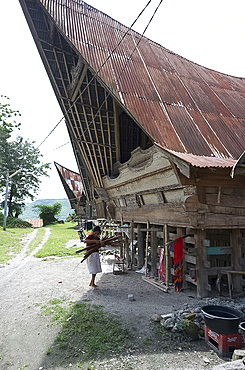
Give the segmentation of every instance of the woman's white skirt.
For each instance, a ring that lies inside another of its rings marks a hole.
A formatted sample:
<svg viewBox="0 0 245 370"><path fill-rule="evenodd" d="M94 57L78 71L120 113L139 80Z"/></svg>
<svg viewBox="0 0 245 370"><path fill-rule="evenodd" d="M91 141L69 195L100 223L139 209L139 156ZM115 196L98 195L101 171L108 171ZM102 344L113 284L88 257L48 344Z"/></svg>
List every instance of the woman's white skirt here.
<svg viewBox="0 0 245 370"><path fill-rule="evenodd" d="M96 274L102 272L101 266L99 253L98 252L94 252L87 258L87 262L88 270L90 274Z"/></svg>

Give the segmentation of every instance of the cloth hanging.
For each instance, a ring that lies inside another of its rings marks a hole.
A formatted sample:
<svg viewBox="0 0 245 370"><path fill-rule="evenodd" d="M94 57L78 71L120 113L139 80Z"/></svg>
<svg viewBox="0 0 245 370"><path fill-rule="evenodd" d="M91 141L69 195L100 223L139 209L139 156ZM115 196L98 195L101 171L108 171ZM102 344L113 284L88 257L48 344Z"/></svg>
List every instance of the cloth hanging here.
<svg viewBox="0 0 245 370"><path fill-rule="evenodd" d="M183 285L183 241L182 237L178 237L180 238L177 238L174 244L174 278L175 292L179 292L182 289Z"/></svg>
<svg viewBox="0 0 245 370"><path fill-rule="evenodd" d="M165 275L164 260L165 255L164 254L164 248L161 248L160 253L160 257L159 266L158 273L160 277L161 281L165 282Z"/></svg>

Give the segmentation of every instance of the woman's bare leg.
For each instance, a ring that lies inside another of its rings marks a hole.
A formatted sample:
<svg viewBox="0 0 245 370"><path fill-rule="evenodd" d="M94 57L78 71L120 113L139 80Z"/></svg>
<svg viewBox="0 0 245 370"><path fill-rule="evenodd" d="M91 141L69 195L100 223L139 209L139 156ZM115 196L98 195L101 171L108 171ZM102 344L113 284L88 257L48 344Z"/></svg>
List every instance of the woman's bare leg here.
<svg viewBox="0 0 245 370"><path fill-rule="evenodd" d="M90 282L89 286L95 287L99 287L95 284L95 280L96 274L92 274L91 282Z"/></svg>

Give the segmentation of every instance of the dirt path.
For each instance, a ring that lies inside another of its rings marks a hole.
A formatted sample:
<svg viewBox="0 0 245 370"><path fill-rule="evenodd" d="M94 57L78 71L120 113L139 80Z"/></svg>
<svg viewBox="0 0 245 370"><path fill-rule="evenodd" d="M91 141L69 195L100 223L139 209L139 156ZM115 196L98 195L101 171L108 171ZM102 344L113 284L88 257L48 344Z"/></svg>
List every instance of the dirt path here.
<svg viewBox="0 0 245 370"><path fill-rule="evenodd" d="M95 290L88 288L90 277L87 271L86 263L80 264L81 258L40 260L33 257L37 250L27 257L25 254L29 244L35 236L35 229L27 238L26 243L21 253L7 265L0 269L0 370L14 370L21 369L40 370L53 369L57 370L70 369L77 369L77 359L62 367L53 367L48 363L47 349L51 347L60 327L49 325L50 321L48 317L39 316L41 305L47 304L50 299L64 297L68 300L77 301L88 298L92 304L103 305L104 309L115 314L132 328L140 341L150 336L152 324L150 318L154 313L163 314L175 311L188 304L188 300L198 305L199 299L188 297L188 293L167 294L143 281L141 275L132 271L122 275L116 275L104 273L100 274L99 289ZM202 340L184 350L179 346L179 351L167 352L158 350L145 353L128 353L127 357L114 358L94 363L94 369L206 369L223 362ZM128 294L133 294L135 299L132 303L128 300ZM48 239L48 229L43 239ZM108 267L107 262L103 267L104 272Z"/></svg>

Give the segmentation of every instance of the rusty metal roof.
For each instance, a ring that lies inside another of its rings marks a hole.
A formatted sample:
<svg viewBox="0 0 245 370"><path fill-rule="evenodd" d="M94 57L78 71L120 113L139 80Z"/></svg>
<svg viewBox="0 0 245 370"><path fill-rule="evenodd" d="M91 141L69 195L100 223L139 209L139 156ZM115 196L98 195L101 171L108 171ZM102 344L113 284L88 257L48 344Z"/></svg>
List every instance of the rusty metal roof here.
<svg viewBox="0 0 245 370"><path fill-rule="evenodd" d="M162 46L144 37L140 41L141 35L134 31L130 31L117 49L113 51L128 29L123 25L102 12L92 7L83 1L67 0L36 0L69 43L82 57L88 64L90 69L93 73L99 70L98 76L111 93L116 97L121 106L154 141L164 148L179 152L208 157L213 164L216 158L231 158L238 159L244 150L245 138L245 79L229 76L206 68L196 64L168 50ZM27 1L20 0L24 12ZM112 51L110 59L106 61ZM99 69L104 62L104 67ZM202 163L201 158L198 163Z"/></svg>
<svg viewBox="0 0 245 370"><path fill-rule="evenodd" d="M167 151L176 157L181 159L195 167L222 167L233 168L233 167L236 163L236 161L232 159L228 159L213 157L198 156L196 155L185 153L181 153L169 150Z"/></svg>

